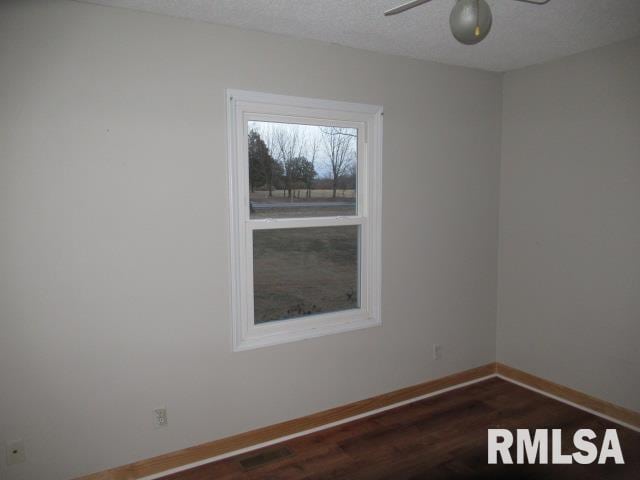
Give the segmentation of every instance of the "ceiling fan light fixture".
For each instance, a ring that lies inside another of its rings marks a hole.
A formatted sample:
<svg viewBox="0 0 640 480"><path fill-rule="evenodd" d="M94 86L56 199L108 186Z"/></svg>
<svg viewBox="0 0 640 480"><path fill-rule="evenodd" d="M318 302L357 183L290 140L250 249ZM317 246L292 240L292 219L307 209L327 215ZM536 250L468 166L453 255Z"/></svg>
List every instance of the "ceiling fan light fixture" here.
<svg viewBox="0 0 640 480"><path fill-rule="evenodd" d="M468 45L476 44L483 40L487 36L490 31L492 23L492 14L489 6L485 0L457 0L450 16L450 25L453 36L461 43Z"/></svg>

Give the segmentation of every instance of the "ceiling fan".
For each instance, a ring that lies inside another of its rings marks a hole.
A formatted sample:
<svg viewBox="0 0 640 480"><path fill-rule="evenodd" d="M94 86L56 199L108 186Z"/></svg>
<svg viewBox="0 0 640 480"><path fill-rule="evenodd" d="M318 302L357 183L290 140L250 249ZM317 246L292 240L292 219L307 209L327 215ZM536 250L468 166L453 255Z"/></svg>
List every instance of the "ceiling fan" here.
<svg viewBox="0 0 640 480"><path fill-rule="evenodd" d="M491 28L492 22L492 14L489 6L485 0L457 0L450 15L450 25L453 36L460 42L466 45L471 45L476 44L483 40L488 34ZM384 12L385 16L394 15L400 13L431 1L432 0L413 0ZM535 5L542 5L546 4L551 0L512 0Z"/></svg>

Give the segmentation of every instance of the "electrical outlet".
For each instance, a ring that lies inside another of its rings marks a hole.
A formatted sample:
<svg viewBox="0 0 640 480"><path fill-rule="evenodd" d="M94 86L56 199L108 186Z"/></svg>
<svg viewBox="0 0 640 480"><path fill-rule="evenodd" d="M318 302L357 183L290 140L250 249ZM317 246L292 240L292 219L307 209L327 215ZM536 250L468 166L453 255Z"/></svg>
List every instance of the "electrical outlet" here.
<svg viewBox="0 0 640 480"><path fill-rule="evenodd" d="M24 443L22 440L15 440L17 441L8 442L6 445L6 461L7 465L13 465L22 463L26 461L26 455Z"/></svg>
<svg viewBox="0 0 640 480"><path fill-rule="evenodd" d="M440 360L442 357L442 345L438 344L433 344L433 359L436 360Z"/></svg>
<svg viewBox="0 0 640 480"><path fill-rule="evenodd" d="M162 408L154 409L153 414L154 412L154 417L155 427L158 428L166 427L168 424L167 409L163 407Z"/></svg>

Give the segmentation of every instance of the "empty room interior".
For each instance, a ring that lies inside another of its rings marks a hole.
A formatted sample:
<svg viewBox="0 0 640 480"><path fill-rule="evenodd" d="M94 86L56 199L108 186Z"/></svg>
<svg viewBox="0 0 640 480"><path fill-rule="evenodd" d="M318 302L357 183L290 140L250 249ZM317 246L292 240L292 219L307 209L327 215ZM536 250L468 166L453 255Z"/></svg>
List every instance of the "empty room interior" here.
<svg viewBox="0 0 640 480"><path fill-rule="evenodd" d="M628 0L5 0L0 1L0 480L485 479L640 479L640 1Z"/></svg>

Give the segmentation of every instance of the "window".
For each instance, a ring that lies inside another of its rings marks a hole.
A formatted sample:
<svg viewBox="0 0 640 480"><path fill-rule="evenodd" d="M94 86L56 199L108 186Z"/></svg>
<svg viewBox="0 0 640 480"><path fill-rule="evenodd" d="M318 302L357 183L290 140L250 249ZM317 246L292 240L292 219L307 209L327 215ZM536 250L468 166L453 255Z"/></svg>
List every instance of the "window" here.
<svg viewBox="0 0 640 480"><path fill-rule="evenodd" d="M376 106L302 98L234 90L228 90L228 136L230 184L230 223L231 227L233 350L242 350L380 325L380 234L382 107Z"/></svg>

